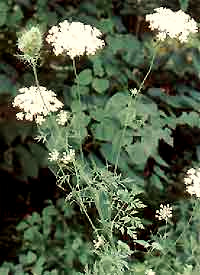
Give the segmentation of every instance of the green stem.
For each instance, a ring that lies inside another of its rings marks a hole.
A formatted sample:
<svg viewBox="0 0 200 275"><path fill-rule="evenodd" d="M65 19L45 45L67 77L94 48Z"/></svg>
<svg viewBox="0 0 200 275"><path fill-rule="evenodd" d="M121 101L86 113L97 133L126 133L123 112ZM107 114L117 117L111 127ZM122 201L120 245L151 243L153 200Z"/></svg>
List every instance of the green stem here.
<svg viewBox="0 0 200 275"><path fill-rule="evenodd" d="M38 90L42 99L43 103L47 110L48 111L49 111L47 106L46 105L43 97L40 91L40 87L37 74L36 65L37 64L32 64L33 71L36 84Z"/></svg>
<svg viewBox="0 0 200 275"><path fill-rule="evenodd" d="M113 220L111 224L111 232L110 237L111 235L111 241L113 241L113 230L114 224L116 220L120 214L123 210L123 209L126 204L127 203L124 203L121 208L116 215Z"/></svg>
<svg viewBox="0 0 200 275"><path fill-rule="evenodd" d="M122 142L124 138L127 127L129 115L129 109L131 105L132 101L133 94L132 96L131 94L131 99L128 104L128 109L127 114L125 119L125 123L120 140L119 147L117 155L115 164L114 173L116 173L117 168L121 151L122 143ZM136 96L135 97L135 102L133 103L136 103L138 94L140 93L143 87L146 80L150 73L153 66L154 61L155 59L158 46L158 44L155 48L154 52L150 65L149 69L143 80L140 85Z"/></svg>
<svg viewBox="0 0 200 275"><path fill-rule="evenodd" d="M97 235L97 230L90 217L88 214L84 204L80 195L79 180L78 172L77 169L76 164L74 161L73 163L75 170L76 178L78 183L77 186L79 191L78 196L79 200L78 203L80 204L81 208L84 212L87 218L90 223L92 228Z"/></svg>
<svg viewBox="0 0 200 275"><path fill-rule="evenodd" d="M40 87L37 74L36 66L34 63L32 66L34 75L37 88L39 89L39 85Z"/></svg>
<svg viewBox="0 0 200 275"><path fill-rule="evenodd" d="M80 110L82 109L81 106L82 108L81 103L80 88L80 84L79 79L76 68L75 59L73 58L72 62L73 60L73 68L75 76L77 81L77 85L78 89L77 90L78 94L77 92L78 97Z"/></svg>
<svg viewBox="0 0 200 275"><path fill-rule="evenodd" d="M75 59L73 58L72 60L74 73L77 81L77 92L79 104L80 114L81 114L82 107L81 102L80 90L80 86L79 77L78 77L76 68ZM79 128L80 148L80 153L82 161L84 159L82 147L81 133L80 128Z"/></svg>

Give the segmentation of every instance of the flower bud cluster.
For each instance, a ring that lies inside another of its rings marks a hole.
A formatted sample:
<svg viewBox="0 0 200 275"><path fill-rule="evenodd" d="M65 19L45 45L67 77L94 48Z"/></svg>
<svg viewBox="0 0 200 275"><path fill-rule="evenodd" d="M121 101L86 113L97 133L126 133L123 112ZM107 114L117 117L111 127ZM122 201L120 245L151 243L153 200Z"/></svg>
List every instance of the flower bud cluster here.
<svg viewBox="0 0 200 275"><path fill-rule="evenodd" d="M24 31L18 39L18 47L21 52L23 52L23 55L20 56L22 59L32 64L32 65L36 63L40 55L40 49L41 51L43 41L42 40L42 34L39 28L37 27L33 27L29 29L31 30Z"/></svg>

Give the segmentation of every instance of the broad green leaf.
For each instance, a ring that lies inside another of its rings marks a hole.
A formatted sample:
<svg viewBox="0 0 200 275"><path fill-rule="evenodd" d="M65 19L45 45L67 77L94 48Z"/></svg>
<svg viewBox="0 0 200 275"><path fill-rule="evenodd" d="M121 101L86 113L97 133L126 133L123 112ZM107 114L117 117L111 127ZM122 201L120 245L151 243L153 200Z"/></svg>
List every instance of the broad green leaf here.
<svg viewBox="0 0 200 275"><path fill-rule="evenodd" d="M95 78L94 80L93 78L92 86L95 90L96 91L99 93L104 93L109 87L109 81L107 79L103 79Z"/></svg>
<svg viewBox="0 0 200 275"><path fill-rule="evenodd" d="M133 163L138 164L136 165L140 164L145 165L147 160L151 155L152 157L155 150L154 145L153 147L151 143L148 144L148 143L141 142L137 142L133 144L126 147L126 150L129 156Z"/></svg>
<svg viewBox="0 0 200 275"><path fill-rule="evenodd" d="M71 97L74 98L78 98L79 91L80 91L80 95L87 95L89 92L89 87L87 86L79 85L81 86L75 85L74 84L71 88Z"/></svg>
<svg viewBox="0 0 200 275"><path fill-rule="evenodd" d="M198 145L197 144L196 149L197 160L200 162L200 145Z"/></svg>
<svg viewBox="0 0 200 275"><path fill-rule="evenodd" d="M39 145L41 144L31 143L33 144L29 144L29 148L31 153L32 153L34 157L37 161L39 166L42 167L47 167L48 162L47 160L47 156L48 152L47 151L44 147L44 146Z"/></svg>
<svg viewBox="0 0 200 275"><path fill-rule="evenodd" d="M33 274L42 275L43 275L44 265L46 260L44 256L40 256L38 260L36 262L33 268L32 269Z"/></svg>
<svg viewBox="0 0 200 275"><path fill-rule="evenodd" d="M37 259L37 255L31 251L27 251L29 252L25 255L26 254L20 254L19 257L20 263L22 263L24 265L29 265L33 264L36 260Z"/></svg>
<svg viewBox="0 0 200 275"><path fill-rule="evenodd" d="M158 190L163 191L164 189L164 187L160 178L161 177L156 176L158 175L152 174L151 178L150 179L152 186L158 187L157 188Z"/></svg>
<svg viewBox="0 0 200 275"><path fill-rule="evenodd" d="M105 73L104 70L103 66L102 61L99 57L100 56L95 57L97 56L94 56L90 57L90 58L93 63L93 67L94 75L97 76L102 77L104 74Z"/></svg>
<svg viewBox="0 0 200 275"><path fill-rule="evenodd" d="M119 123L116 123L118 122L111 119L106 119L106 117L103 121L96 125L95 130L94 128L95 134L95 138L101 140L108 141L112 141L116 134L119 130Z"/></svg>
<svg viewBox="0 0 200 275"><path fill-rule="evenodd" d="M10 269L5 267L0 267L0 274L5 275L9 275L9 273Z"/></svg>
<svg viewBox="0 0 200 275"><path fill-rule="evenodd" d="M115 26L115 25L112 19L110 18L102 18L98 24L98 28L103 32L108 33L112 33Z"/></svg>
<svg viewBox="0 0 200 275"><path fill-rule="evenodd" d="M9 8L9 7L7 3L3 1L3 2L0 3L0 26L2 26L6 23L7 19L7 15Z"/></svg>
<svg viewBox="0 0 200 275"><path fill-rule="evenodd" d="M11 26L13 29L13 27L15 28L20 22L24 16L23 12L20 6L21 5L16 5L15 8L12 13L8 15L7 21L7 25Z"/></svg>
<svg viewBox="0 0 200 275"><path fill-rule="evenodd" d="M188 7L189 3L189 0L179 0L180 8L184 11L186 11Z"/></svg>
<svg viewBox="0 0 200 275"><path fill-rule="evenodd" d="M16 89L15 85L11 83L10 79L5 75L4 74L0 74L0 94L6 94L14 96L16 95Z"/></svg>
<svg viewBox="0 0 200 275"><path fill-rule="evenodd" d="M16 155L18 159L19 163L20 164L22 168L24 178L25 177L31 177L35 178L38 176L39 166L37 162L37 159L35 159L31 152L26 149L25 146L19 145L17 145L15 149L16 151Z"/></svg>
<svg viewBox="0 0 200 275"><path fill-rule="evenodd" d="M131 97L126 93L118 92L109 99L106 105L105 110L106 114L108 114L108 116L115 116L128 105L129 100L131 100Z"/></svg>
<svg viewBox="0 0 200 275"><path fill-rule="evenodd" d="M22 221L17 225L16 229L19 231L23 231L29 227L28 223L24 221Z"/></svg>
<svg viewBox="0 0 200 275"><path fill-rule="evenodd" d="M77 84L79 80L80 85L86 86L90 84L91 83L93 78L92 75L92 71L89 69L84 69L86 70L81 71L78 76L78 79L76 79L76 82Z"/></svg>

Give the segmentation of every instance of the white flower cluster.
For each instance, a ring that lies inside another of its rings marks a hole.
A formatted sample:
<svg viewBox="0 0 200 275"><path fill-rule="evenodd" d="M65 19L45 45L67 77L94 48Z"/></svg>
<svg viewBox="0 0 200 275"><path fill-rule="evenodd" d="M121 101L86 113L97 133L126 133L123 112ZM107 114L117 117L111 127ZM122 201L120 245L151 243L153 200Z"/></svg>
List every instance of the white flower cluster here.
<svg viewBox="0 0 200 275"><path fill-rule="evenodd" d="M197 24L194 19L192 19L189 15L185 13L181 10L174 12L172 10L165 8L161 7L155 9L155 13L146 15L146 20L150 22L150 28L153 30L157 29L158 30L158 34L157 36L158 40L164 41L166 39L167 35L172 38L178 38L180 42L186 42L190 33L194 33L198 32L198 29Z"/></svg>
<svg viewBox="0 0 200 275"><path fill-rule="evenodd" d="M132 96L136 96L138 93L138 91L135 87L134 89L130 89L130 92Z"/></svg>
<svg viewBox="0 0 200 275"><path fill-rule="evenodd" d="M63 126L68 122L71 117L71 116L70 112L63 110L61 110L57 115L57 116L56 120L59 125Z"/></svg>
<svg viewBox="0 0 200 275"><path fill-rule="evenodd" d="M156 275L156 273L151 269L150 269L146 271L145 274L146 275Z"/></svg>
<svg viewBox="0 0 200 275"><path fill-rule="evenodd" d="M19 107L23 111L16 114L17 119L22 121L25 117L25 119L31 121L35 120L37 124L42 124L42 123L45 119L44 117L48 115L51 112L55 112L59 109L63 107L63 103L59 101L56 97L56 95L53 91L49 90L48 90L44 87L40 86L38 87L32 86L28 88L25 87L20 89L19 90L20 94L18 94L15 98L13 102L13 106L15 107Z"/></svg>
<svg viewBox="0 0 200 275"><path fill-rule="evenodd" d="M104 243L104 240L102 236L98 236L97 239L99 240L93 240L94 246L96 250L100 248L100 247L104 245L105 241Z"/></svg>
<svg viewBox="0 0 200 275"><path fill-rule="evenodd" d="M46 41L53 46L54 55L65 54L69 55L73 60L75 56L81 56L85 54L90 55L94 55L97 50L101 48L105 45L104 41L100 38L102 34L98 29L89 25L85 25L80 22L73 22L71 23L66 20L62 22L57 26L54 26L50 29L46 38Z"/></svg>
<svg viewBox="0 0 200 275"><path fill-rule="evenodd" d="M169 204L165 205L161 204L160 206L160 210L156 210L156 216L154 216L160 220L164 220L167 221L168 219L172 217L172 207L169 206Z"/></svg>
<svg viewBox="0 0 200 275"><path fill-rule="evenodd" d="M186 186L186 190L190 195L194 195L198 198L200 198L200 168L196 169L192 168L187 171L187 175L184 179L184 180Z"/></svg>
<svg viewBox="0 0 200 275"><path fill-rule="evenodd" d="M68 154L65 152L64 151L61 155L61 152L60 154L58 150L54 149L53 151L49 153L49 158L48 158L50 162L58 162L65 165L69 164L69 163L74 161L75 159L75 150L71 149L69 149Z"/></svg>

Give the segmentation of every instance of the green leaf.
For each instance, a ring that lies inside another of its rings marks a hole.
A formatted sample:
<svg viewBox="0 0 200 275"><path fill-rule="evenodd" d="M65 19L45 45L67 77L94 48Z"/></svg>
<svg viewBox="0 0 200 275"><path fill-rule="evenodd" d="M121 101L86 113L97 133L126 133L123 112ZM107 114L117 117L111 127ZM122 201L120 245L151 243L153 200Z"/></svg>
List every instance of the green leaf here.
<svg viewBox="0 0 200 275"><path fill-rule="evenodd" d="M39 224L41 223L41 219L40 215L36 212L33 212L31 216L28 216L27 221L30 225Z"/></svg>
<svg viewBox="0 0 200 275"><path fill-rule="evenodd" d="M29 265L33 264L36 260L37 259L37 255L31 251L27 251L29 252L25 255L26 254L21 254L19 255L19 259L20 263L22 263L24 265Z"/></svg>
<svg viewBox="0 0 200 275"><path fill-rule="evenodd" d="M108 33L112 33L115 26L115 25L112 19L110 18L103 19L105 18L101 19L98 25L98 28L103 32Z"/></svg>
<svg viewBox="0 0 200 275"><path fill-rule="evenodd" d="M103 66L102 61L99 57L93 56L90 57L90 58L93 63L93 67L94 75L97 76L102 77L104 74L105 73L104 70Z"/></svg>
<svg viewBox="0 0 200 275"><path fill-rule="evenodd" d="M112 117L116 117L119 112L125 108L128 104L129 100L131 100L130 96L128 94L120 92L118 92L109 99L106 105L105 109L105 113Z"/></svg>
<svg viewBox="0 0 200 275"><path fill-rule="evenodd" d="M98 212L100 217L102 221L102 222L109 221L111 218L111 211L110 206L111 204L109 198L108 193L103 190L99 190L95 195L96 195L95 201Z"/></svg>
<svg viewBox="0 0 200 275"><path fill-rule="evenodd" d="M74 114L72 119L71 121L71 125L73 129L74 133L74 135L77 139L77 142L81 140L79 139L83 140L86 137L88 133L86 128L88 124L90 121L90 117L88 116L83 112L79 112Z"/></svg>
<svg viewBox="0 0 200 275"><path fill-rule="evenodd" d="M92 83L92 87L99 93L104 93L109 87L109 81L107 79L103 79L95 78Z"/></svg>
<svg viewBox="0 0 200 275"><path fill-rule="evenodd" d="M7 19L7 15L9 8L8 4L5 3L7 2L1 2L0 5L0 26L2 26L6 23Z"/></svg>
<svg viewBox="0 0 200 275"><path fill-rule="evenodd" d="M200 145L198 145L197 144L196 149L197 160L200 162Z"/></svg>
<svg viewBox="0 0 200 275"><path fill-rule="evenodd" d="M152 155L154 151L152 145L147 143L146 145L144 142L137 142L133 144L126 147L126 150L130 157L133 163L137 164L138 165L145 165L148 158Z"/></svg>
<svg viewBox="0 0 200 275"><path fill-rule="evenodd" d="M25 178L30 177L35 177L35 179L38 175L39 167L37 161L31 153L24 147L26 146L18 145L15 150L16 150L16 154L20 164L22 168L23 174L23 175Z"/></svg>
<svg viewBox="0 0 200 275"><path fill-rule="evenodd" d="M179 0L179 3L182 10L185 11L187 10L189 4L189 0Z"/></svg>
<svg viewBox="0 0 200 275"><path fill-rule="evenodd" d="M87 95L89 92L89 87L87 86L79 85L81 86L75 85L74 84L71 88L71 97L74 98L78 98L78 94L80 90L80 94L83 95Z"/></svg>
<svg viewBox="0 0 200 275"><path fill-rule="evenodd" d="M33 274L42 275L43 273L44 268L43 267L45 263L45 259L46 260L44 256L40 256L39 258L32 269L32 272Z"/></svg>
<svg viewBox="0 0 200 275"><path fill-rule="evenodd" d="M37 161L39 166L42 167L47 167L48 162L47 159L47 154L48 154L47 150L45 150L44 146L39 145L41 144L31 143L33 144L29 144L29 148L31 153L32 153L34 157Z"/></svg>
<svg viewBox="0 0 200 275"><path fill-rule="evenodd" d="M184 112L181 116L177 118L177 124L187 124L191 126L191 127L195 127L195 126L199 128L200 128L200 123L199 114L195 113L197 112L192 112L188 113Z"/></svg>
<svg viewBox="0 0 200 275"><path fill-rule="evenodd" d="M153 242L152 245L151 245L153 250L165 251L164 250L164 249L159 243L155 242Z"/></svg>
<svg viewBox="0 0 200 275"><path fill-rule="evenodd" d="M104 119L103 121L96 125L95 130L94 129L96 139L107 141L112 141L112 140L115 136L116 132L119 131L119 123L116 123L118 122L111 119Z"/></svg>
<svg viewBox="0 0 200 275"><path fill-rule="evenodd" d="M16 28L17 24L19 24L23 17L24 17L23 12L20 6L18 4L17 6L16 4L15 9L13 9L13 12L8 15L7 21L7 25L13 27L11 28Z"/></svg>
<svg viewBox="0 0 200 275"><path fill-rule="evenodd" d="M159 189L157 190L163 191L164 189L164 187L161 181L160 177L156 176L158 175L152 174L151 178L150 179L152 186L155 186Z"/></svg>
<svg viewBox="0 0 200 275"><path fill-rule="evenodd" d="M2 74L0 74L0 94L6 94L14 96L16 95L16 89L15 85L12 84L10 80L6 75ZM1 15L0 17L1 19Z"/></svg>
<svg viewBox="0 0 200 275"><path fill-rule="evenodd" d="M24 221L22 221L17 225L16 229L19 231L23 231L29 227L28 223Z"/></svg>
<svg viewBox="0 0 200 275"><path fill-rule="evenodd" d="M0 267L0 274L5 275L9 275L9 273L10 269L5 267Z"/></svg>
<svg viewBox="0 0 200 275"><path fill-rule="evenodd" d="M90 69L87 69L83 70L83 71L79 73L78 78L77 80L76 78L76 82L77 84L79 80L80 85L86 86L90 84L91 83L93 78L92 75L92 71Z"/></svg>
<svg viewBox="0 0 200 275"><path fill-rule="evenodd" d="M32 244L32 249L34 249L34 247L38 247L38 243L40 243L42 245L43 240L44 236L39 232L39 230L38 226L33 226L29 228L24 232L24 240L26 241L30 241Z"/></svg>

